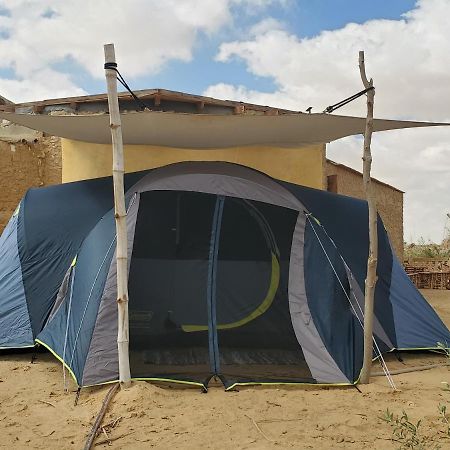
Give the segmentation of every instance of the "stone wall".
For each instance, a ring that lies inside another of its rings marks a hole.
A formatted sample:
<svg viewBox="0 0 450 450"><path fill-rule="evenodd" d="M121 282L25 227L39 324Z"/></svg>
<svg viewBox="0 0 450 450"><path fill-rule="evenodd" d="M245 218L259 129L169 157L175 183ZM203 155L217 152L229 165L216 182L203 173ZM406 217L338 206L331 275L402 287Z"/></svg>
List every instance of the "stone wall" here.
<svg viewBox="0 0 450 450"><path fill-rule="evenodd" d="M0 140L0 233L1 233L22 197L30 187L38 187L61 183L62 172L61 161L61 146L59 138L51 137L45 137L41 135L30 142L20 140L16 142Z"/></svg>
<svg viewBox="0 0 450 450"><path fill-rule="evenodd" d="M374 180L378 211L383 221L393 247L398 258L403 262L403 192L378 180ZM327 164L328 190L344 195L365 199L365 195L363 190L362 173L345 166L328 160Z"/></svg>

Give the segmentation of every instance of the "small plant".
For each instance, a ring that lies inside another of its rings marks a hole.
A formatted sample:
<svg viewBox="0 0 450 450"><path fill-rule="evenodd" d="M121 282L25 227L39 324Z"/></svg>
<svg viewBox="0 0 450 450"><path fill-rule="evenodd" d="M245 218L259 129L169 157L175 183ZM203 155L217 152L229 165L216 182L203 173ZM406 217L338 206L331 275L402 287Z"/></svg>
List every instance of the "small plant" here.
<svg viewBox="0 0 450 450"><path fill-rule="evenodd" d="M442 352L444 354L448 361L448 364L450 364L450 350L447 343L446 344L439 342L437 342L437 346L438 350Z"/></svg>
<svg viewBox="0 0 450 450"><path fill-rule="evenodd" d="M446 344L440 343L442 342L437 342L437 347L445 356L447 360L447 365L450 365L450 350L447 343ZM450 385L447 381L443 381L442 383L441 381L441 386L442 390L446 391L450 391ZM438 406L439 410L441 414L441 405ZM447 407L443 406L444 410Z"/></svg>
<svg viewBox="0 0 450 450"><path fill-rule="evenodd" d="M450 424L449 419L447 415L447 409L446 405L439 404L438 406L438 410L441 418L441 420L445 425L447 429L446 432L447 436L449 436L450 438Z"/></svg>
<svg viewBox="0 0 450 450"><path fill-rule="evenodd" d="M391 426L393 435L392 440L400 444L399 450L410 450L408 449L420 450L431 449L427 444L429 440L428 437L422 435L419 430L420 430L421 420L419 420L415 423L411 422L406 412L403 410L401 416L395 415L387 409L382 417L380 418ZM440 449L435 445L434 450Z"/></svg>

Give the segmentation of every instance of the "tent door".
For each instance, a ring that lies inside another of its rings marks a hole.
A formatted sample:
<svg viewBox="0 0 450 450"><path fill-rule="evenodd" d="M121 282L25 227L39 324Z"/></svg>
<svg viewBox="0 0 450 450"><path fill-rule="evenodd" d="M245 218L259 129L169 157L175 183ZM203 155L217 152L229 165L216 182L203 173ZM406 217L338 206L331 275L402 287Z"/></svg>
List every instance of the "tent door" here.
<svg viewBox="0 0 450 450"><path fill-rule="evenodd" d="M310 378L301 350L292 327L288 303L287 277L292 236L298 212L266 203L189 191L149 191L141 194L136 224L129 278L130 307L130 363L133 378L174 380L199 384L206 386L211 377L218 376L227 387L237 381Z"/></svg>
<svg viewBox="0 0 450 450"><path fill-rule="evenodd" d="M213 248L211 232L220 225L218 200L215 195L184 191L149 191L141 194L136 224L129 278L130 342L130 365L133 378L176 380L203 384L213 371L214 359L211 355L211 346L215 338L211 331L215 328L208 325L213 319L211 307L212 292L210 280L214 274L210 254ZM188 328L198 324L203 327L190 333Z"/></svg>

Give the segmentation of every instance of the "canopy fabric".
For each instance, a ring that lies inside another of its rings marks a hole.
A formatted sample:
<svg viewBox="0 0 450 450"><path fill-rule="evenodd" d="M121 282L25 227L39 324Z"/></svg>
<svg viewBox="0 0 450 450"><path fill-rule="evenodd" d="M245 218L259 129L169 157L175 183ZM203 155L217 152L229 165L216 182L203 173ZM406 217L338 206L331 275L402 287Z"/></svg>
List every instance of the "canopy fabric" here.
<svg viewBox="0 0 450 450"><path fill-rule="evenodd" d="M197 149L206 149L256 145L297 146L330 142L348 136L365 133L365 118L324 114L285 114L276 116L260 115L219 115L158 112L147 111L121 113L123 137L124 144L147 145ZM94 143L105 144L111 143L111 137L108 114L90 115L37 115L0 112L0 118L59 137ZM398 129L450 125L449 123L440 123L374 119L374 131L384 131Z"/></svg>

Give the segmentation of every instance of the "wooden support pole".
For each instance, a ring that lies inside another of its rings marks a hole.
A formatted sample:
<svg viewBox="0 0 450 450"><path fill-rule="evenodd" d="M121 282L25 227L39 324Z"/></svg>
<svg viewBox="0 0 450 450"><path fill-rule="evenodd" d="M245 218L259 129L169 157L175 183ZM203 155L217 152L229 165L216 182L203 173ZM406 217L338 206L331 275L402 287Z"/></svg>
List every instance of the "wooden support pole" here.
<svg viewBox="0 0 450 450"><path fill-rule="evenodd" d="M124 184L124 166L123 145L120 114L117 91L117 75L114 69L105 67L111 134L112 135L113 167L114 203L115 209L116 237L117 291L118 317L118 333L117 342L118 346L119 380L125 387L129 385L131 381L129 359L129 329L128 306L128 275L127 252L127 235ZM104 44L105 64L108 63L115 67L116 62L114 44Z"/></svg>
<svg viewBox="0 0 450 450"><path fill-rule="evenodd" d="M377 268L378 248L377 219L376 197L371 180L371 166L372 162L371 147L371 141L373 129L373 116L375 89L370 89L367 93L367 111L366 124L364 138L363 163L363 180L365 193L368 205L369 231L369 252L367 266L367 274L365 282L364 332L364 354L362 371L361 372L360 383L365 384L369 384L373 353L373 331L374 309L374 296L377 277L376 272ZM373 80L366 77L364 55L364 51L359 51L359 66L361 78L365 88L373 88Z"/></svg>

